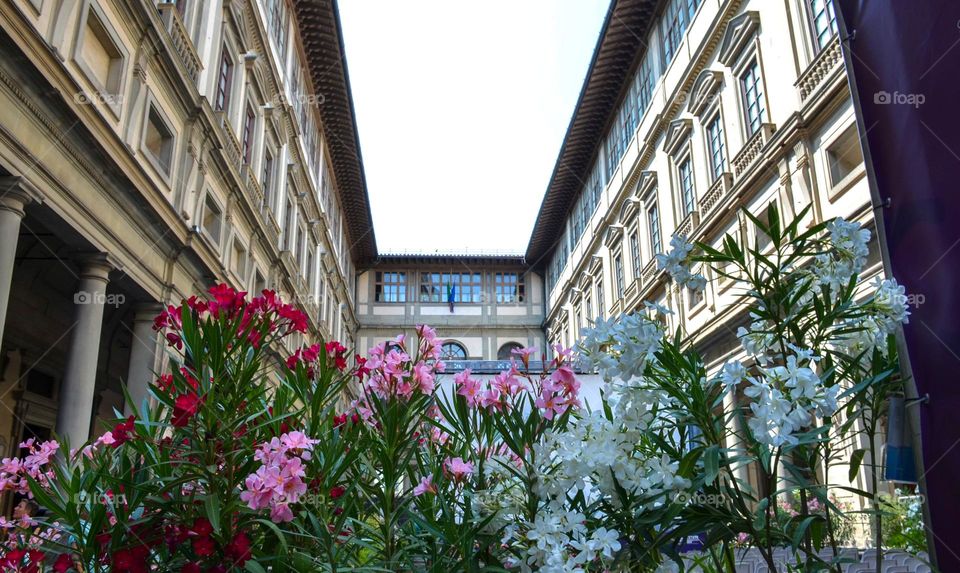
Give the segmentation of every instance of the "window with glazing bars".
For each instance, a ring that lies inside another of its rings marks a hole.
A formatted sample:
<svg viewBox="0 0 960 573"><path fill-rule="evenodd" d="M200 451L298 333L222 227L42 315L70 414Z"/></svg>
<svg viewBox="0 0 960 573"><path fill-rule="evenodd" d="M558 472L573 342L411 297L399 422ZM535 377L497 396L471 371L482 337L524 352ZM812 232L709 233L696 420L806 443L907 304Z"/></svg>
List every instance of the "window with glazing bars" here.
<svg viewBox="0 0 960 573"><path fill-rule="evenodd" d="M224 111L228 110L230 101L233 70L233 64L228 52L225 44L222 49L222 53L219 71L215 105L216 111Z"/></svg>
<svg viewBox="0 0 960 573"><path fill-rule="evenodd" d="M752 136L759 130L761 126L766 120L766 111L764 101L763 87L759 71L759 66L757 60L753 60L742 74L740 78L741 85L743 92L748 135Z"/></svg>
<svg viewBox="0 0 960 573"><path fill-rule="evenodd" d="M603 282L602 278L597 278L596 281L597 309L597 315L598 319L603 319L605 311L605 303L603 287Z"/></svg>
<svg viewBox="0 0 960 573"><path fill-rule="evenodd" d="M247 107L243 128L242 140L243 162L246 165L250 164L251 160L253 143L253 133L255 121L255 115L251 107Z"/></svg>
<svg viewBox="0 0 960 573"><path fill-rule="evenodd" d="M648 222L648 228L650 235L650 241L653 254L656 254L662 253L662 247L660 221L659 212L657 203L654 203L648 210L647 214Z"/></svg>
<svg viewBox="0 0 960 573"><path fill-rule="evenodd" d="M818 51L823 49L837 33L838 30L833 0L809 0L810 10L817 48Z"/></svg>
<svg viewBox="0 0 960 573"><path fill-rule="evenodd" d="M720 116L718 113L709 123L707 129L707 135L710 157L711 168L714 180L718 179L726 169L725 147L723 139L723 129Z"/></svg>
<svg viewBox="0 0 960 573"><path fill-rule="evenodd" d="M495 294L497 303L507 303L524 302L525 290L523 275L519 273L498 273L495 274Z"/></svg>
<svg viewBox="0 0 960 573"><path fill-rule="evenodd" d="M640 277L641 267L640 249L638 233L635 229L631 234L630 239L630 248L632 268L633 276L635 279Z"/></svg>
<svg viewBox="0 0 960 573"><path fill-rule="evenodd" d="M406 272L383 272L377 271L375 277L375 301L380 302L397 303L406 302Z"/></svg>
<svg viewBox="0 0 960 573"><path fill-rule="evenodd" d="M452 293L453 302L462 303L481 303L482 289L482 277L480 273L455 273L421 272L420 301L425 302L447 303Z"/></svg>
<svg viewBox="0 0 960 573"><path fill-rule="evenodd" d="M615 284L617 291L617 299L622 298L624 294L624 271L623 267L622 254L618 253L614 259Z"/></svg>
<svg viewBox="0 0 960 573"><path fill-rule="evenodd" d="M694 211L695 207L695 194L692 171L691 160L688 158L682 161L679 166L678 171L684 210L684 214L688 214Z"/></svg>

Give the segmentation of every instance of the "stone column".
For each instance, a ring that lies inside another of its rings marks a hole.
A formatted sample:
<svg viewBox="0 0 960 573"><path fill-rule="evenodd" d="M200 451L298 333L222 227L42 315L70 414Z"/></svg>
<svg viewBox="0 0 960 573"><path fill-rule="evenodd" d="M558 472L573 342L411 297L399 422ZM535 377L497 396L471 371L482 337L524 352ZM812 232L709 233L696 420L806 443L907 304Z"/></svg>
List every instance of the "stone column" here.
<svg viewBox="0 0 960 573"><path fill-rule="evenodd" d="M5 320L7 313L17 246L21 223L25 214L24 208L31 200L29 196L21 190L18 179L14 177L0 178L0 344L2 344Z"/></svg>
<svg viewBox="0 0 960 573"><path fill-rule="evenodd" d="M727 442L726 447L735 451L731 454L741 456L745 454L746 448L743 438L744 434L748 429L743 426L738 415L734 415L731 421L732 426ZM743 484L749 484L751 488L756 488L756 484L751 484L749 468L748 464L744 461L734 468L734 476ZM734 412L738 407L735 394L735 389L732 388L724 394L724 412Z"/></svg>
<svg viewBox="0 0 960 573"><path fill-rule="evenodd" d="M56 431L59 436L68 439L71 448L78 447L88 439L94 399L97 366L104 309L106 287L111 266L102 255L81 260L80 280L74 296L75 318L60 396Z"/></svg>
<svg viewBox="0 0 960 573"><path fill-rule="evenodd" d="M148 386L156 377L154 370L157 345L157 334L153 329L153 318L162 311L162 306L158 304L140 304L135 307L135 312L131 331L132 335L128 372L125 382L132 404L125 404L125 413L129 415L139 413L143 403L149 396Z"/></svg>

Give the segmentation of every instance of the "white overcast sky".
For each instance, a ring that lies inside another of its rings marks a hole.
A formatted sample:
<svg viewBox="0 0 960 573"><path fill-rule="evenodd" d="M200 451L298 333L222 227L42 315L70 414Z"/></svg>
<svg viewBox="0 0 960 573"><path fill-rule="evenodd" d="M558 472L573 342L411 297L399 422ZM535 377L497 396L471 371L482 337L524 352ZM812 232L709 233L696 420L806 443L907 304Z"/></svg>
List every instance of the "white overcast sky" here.
<svg viewBox="0 0 960 573"><path fill-rule="evenodd" d="M344 41L379 252L455 250L524 252L592 54L610 0L339 0Z"/></svg>

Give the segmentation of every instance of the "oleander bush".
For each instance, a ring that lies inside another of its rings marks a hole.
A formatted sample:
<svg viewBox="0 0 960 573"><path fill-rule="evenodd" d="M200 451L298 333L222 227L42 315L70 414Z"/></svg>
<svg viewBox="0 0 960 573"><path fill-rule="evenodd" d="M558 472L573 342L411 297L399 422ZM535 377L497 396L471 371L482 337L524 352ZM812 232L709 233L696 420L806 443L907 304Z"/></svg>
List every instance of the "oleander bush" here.
<svg viewBox="0 0 960 573"><path fill-rule="evenodd" d="M860 433L877 436L879 407L902 386L891 335L908 314L904 292L891 278L866 289L858 280L867 256L868 232L842 219L813 225L804 214L785 225L774 209L754 224L769 238L761 249L726 236L720 249L674 237L671 253L658 256L660 265L680 287L702 290L708 280L731 280L737 299L728 311L748 318L738 333L742 356L710 370L684 331L667 332L670 310L656 305L594 324L575 350L556 347L541 371L531 371L537 349L518 350L511 368L485 381L467 371L445 376L436 333L426 325L358 356L333 340L282 353L284 338L307 330L307 316L268 290L252 298L223 285L164 310L154 324L168 342L169 367L151 386L153 401L87 444L29 443L30 456L1 461L0 488L31 496L47 510L43 520L0 521L7 534L0 571L254 571L647 571L681 569L686 540L697 535L707 547L699 558L714 570L734 571L737 548L756 547L771 566L775 547L789 547L799 569L840 571L840 559L823 559L821 549L850 544L850 509L837 496L873 496L850 485L868 452L850 447ZM602 404L582 404L577 372L585 366L604 378ZM843 463L850 479L830 484L831 467ZM750 471L759 477L759 487L744 478Z"/></svg>

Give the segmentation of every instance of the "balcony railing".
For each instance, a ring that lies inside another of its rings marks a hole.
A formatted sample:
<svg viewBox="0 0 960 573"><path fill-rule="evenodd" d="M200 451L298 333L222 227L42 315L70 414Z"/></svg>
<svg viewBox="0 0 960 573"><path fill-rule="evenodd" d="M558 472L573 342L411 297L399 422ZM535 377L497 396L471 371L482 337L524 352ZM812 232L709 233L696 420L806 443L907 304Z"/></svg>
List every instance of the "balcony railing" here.
<svg viewBox="0 0 960 573"><path fill-rule="evenodd" d="M805 102L811 94L815 93L834 69L842 65L842 53L839 38L835 36L833 40L822 50L810 65L801 75L795 84L799 90L801 102Z"/></svg>
<svg viewBox="0 0 960 573"><path fill-rule="evenodd" d="M202 62L195 49L177 8L174 2L163 2L158 5L158 9L165 28L171 39L172 43L192 82L196 83L198 75L202 68Z"/></svg>
<svg viewBox="0 0 960 573"><path fill-rule="evenodd" d="M242 158L239 140L231 125L225 112L220 111L215 113L217 113L220 125L224 132L226 143L224 150L230 163L239 171L242 166Z"/></svg>
<svg viewBox="0 0 960 573"><path fill-rule="evenodd" d="M708 217L719 204L724 197L729 194L732 184L732 174L728 172L723 172L713 183L707 191L701 203L701 210L704 214L704 218Z"/></svg>
<svg viewBox="0 0 960 573"><path fill-rule="evenodd" d="M511 360L443 360L446 373L459 372L469 368L472 374L496 374L511 368ZM549 366L550 362L546 362L530 360L528 370L532 373L541 372L545 366ZM581 359L575 359L572 364L574 371L578 373L588 373L589 371L585 361ZM518 359L514 361L518 366L518 368L523 368L519 359Z"/></svg>
<svg viewBox="0 0 960 573"><path fill-rule="evenodd" d="M732 165L734 170L734 174L737 178L746 171L761 154L763 149L772 136L774 129L773 124L767 123L763 123L757 131L746 143L737 155L733 158Z"/></svg>
<svg viewBox="0 0 960 573"><path fill-rule="evenodd" d="M693 210L687 214L677 227L676 234L690 238L692 231L699 223L700 218L697 210Z"/></svg>

